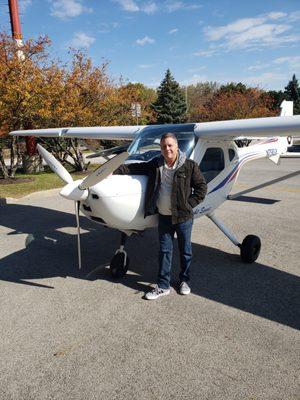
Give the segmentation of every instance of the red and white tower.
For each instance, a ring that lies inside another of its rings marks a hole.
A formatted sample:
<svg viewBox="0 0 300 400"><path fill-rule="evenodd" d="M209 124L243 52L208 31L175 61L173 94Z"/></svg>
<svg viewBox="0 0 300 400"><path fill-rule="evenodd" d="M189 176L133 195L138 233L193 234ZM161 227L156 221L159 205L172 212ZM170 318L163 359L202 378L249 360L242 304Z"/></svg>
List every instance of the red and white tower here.
<svg viewBox="0 0 300 400"><path fill-rule="evenodd" d="M18 0L8 0L10 17L12 36L15 40L17 44L18 48L22 46L22 34L20 21L19 14ZM33 156L37 153L36 146L36 142L34 137L30 136L26 138L26 147L28 156ZM22 50L18 50L18 57L23 60L24 56Z"/></svg>

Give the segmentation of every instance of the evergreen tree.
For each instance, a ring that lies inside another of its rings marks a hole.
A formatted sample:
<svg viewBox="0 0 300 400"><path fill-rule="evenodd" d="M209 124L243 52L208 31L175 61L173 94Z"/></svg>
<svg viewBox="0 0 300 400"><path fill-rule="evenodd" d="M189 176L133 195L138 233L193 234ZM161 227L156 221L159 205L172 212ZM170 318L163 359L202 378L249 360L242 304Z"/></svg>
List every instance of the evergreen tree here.
<svg viewBox="0 0 300 400"><path fill-rule="evenodd" d="M235 82L231 82L221 86L219 92L222 93L232 93L237 92L242 93L246 93L247 91L248 90L246 85L240 82L236 83Z"/></svg>
<svg viewBox="0 0 300 400"><path fill-rule="evenodd" d="M292 100L294 103L294 114L300 114L300 90L299 86L298 81L296 78L295 74L294 74L291 81L290 80L288 84L285 88L285 92L284 92L286 96L286 100Z"/></svg>
<svg viewBox="0 0 300 400"><path fill-rule="evenodd" d="M170 123L181 123L186 121L186 103L181 91L179 85L175 80L172 75L169 69L168 69L157 91L158 96L156 101L151 105L157 114L157 122L161 124Z"/></svg>

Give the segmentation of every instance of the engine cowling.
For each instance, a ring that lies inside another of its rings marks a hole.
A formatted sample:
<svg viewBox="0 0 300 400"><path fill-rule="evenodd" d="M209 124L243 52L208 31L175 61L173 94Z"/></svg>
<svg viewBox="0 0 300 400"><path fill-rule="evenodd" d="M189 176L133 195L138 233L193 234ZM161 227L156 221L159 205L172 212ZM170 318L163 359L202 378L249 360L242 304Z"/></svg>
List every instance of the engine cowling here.
<svg viewBox="0 0 300 400"><path fill-rule="evenodd" d="M90 188L88 198L83 204L82 211L89 217L94 217L104 221L107 226L121 230L143 230L156 224L157 216L144 217L144 211L145 195L148 177L137 175L112 175Z"/></svg>

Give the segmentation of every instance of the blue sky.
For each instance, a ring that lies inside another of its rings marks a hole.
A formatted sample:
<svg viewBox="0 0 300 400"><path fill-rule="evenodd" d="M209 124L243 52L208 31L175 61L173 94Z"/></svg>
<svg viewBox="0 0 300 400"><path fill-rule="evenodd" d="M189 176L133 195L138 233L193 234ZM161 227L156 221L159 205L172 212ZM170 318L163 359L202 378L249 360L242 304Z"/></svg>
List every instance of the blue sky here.
<svg viewBox="0 0 300 400"><path fill-rule="evenodd" d="M167 68L170 68L176 80L182 85L206 81L216 81L220 83L231 81L241 81L252 86L259 86L265 89L283 89L294 73L300 76L300 0L256 0L248 1L238 0L186 1L168 0L164 1L144 0L19 0L23 33L24 38L34 38L41 34L48 34L53 42L53 55L63 60L68 60L68 47L82 48L91 56L95 64L101 64L104 59L110 61L109 72L116 80L121 76L127 81L140 82L152 87L157 87L161 81ZM10 32L8 6L2 3L0 9L0 27Z"/></svg>

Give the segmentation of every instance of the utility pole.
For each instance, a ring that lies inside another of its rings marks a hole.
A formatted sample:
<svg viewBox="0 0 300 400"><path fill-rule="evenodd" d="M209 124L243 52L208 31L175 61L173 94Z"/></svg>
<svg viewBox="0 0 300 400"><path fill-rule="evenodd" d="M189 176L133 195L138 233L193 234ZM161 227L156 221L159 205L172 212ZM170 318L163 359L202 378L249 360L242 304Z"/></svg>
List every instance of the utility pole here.
<svg viewBox="0 0 300 400"><path fill-rule="evenodd" d="M8 0L12 36L16 40L17 47L21 48L22 44L22 34L20 21L19 14L18 0ZM30 136L25 138L26 142L26 146L27 154L30 158L37 154L36 143L34 136ZM20 61L24 60L24 55L22 50L18 50L17 54Z"/></svg>

